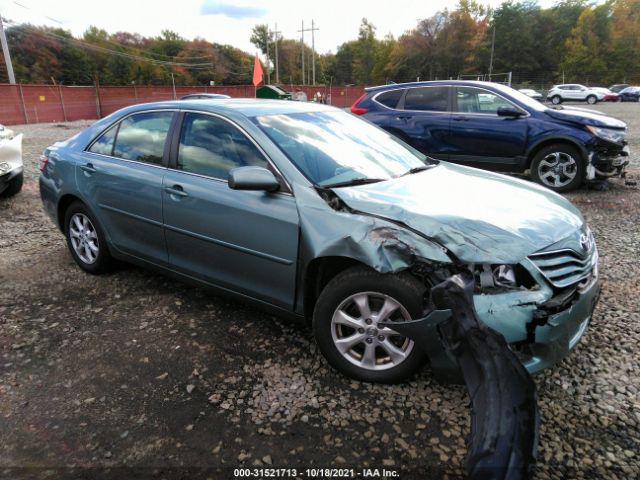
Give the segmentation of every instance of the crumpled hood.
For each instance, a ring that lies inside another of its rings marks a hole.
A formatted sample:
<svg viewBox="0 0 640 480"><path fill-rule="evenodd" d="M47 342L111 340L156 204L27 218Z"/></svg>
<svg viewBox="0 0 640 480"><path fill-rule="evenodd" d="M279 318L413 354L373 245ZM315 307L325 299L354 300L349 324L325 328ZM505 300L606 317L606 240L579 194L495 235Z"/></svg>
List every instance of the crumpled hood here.
<svg viewBox="0 0 640 480"><path fill-rule="evenodd" d="M619 129L626 129L626 123L613 117L594 111L590 111L586 109L570 108L566 108L561 110L557 110L549 108L544 112L548 115L556 119L584 125L588 125L592 126Z"/></svg>
<svg viewBox="0 0 640 480"><path fill-rule="evenodd" d="M575 233L584 223L579 210L563 197L530 182L481 170L441 162L438 166L425 171L391 180L359 186L332 189L345 204L355 210L402 223L448 249L461 261L467 263L518 263L527 256Z"/></svg>

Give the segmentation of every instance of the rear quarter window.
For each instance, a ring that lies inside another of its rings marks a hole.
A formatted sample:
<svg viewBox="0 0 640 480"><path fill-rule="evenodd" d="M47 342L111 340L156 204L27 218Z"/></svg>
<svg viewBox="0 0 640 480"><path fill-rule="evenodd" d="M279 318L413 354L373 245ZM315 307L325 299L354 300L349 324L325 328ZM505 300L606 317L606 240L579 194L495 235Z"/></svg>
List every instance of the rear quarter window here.
<svg viewBox="0 0 640 480"><path fill-rule="evenodd" d="M389 108L395 109L405 90L403 89L396 89L398 90L393 90L381 93L375 97L375 101Z"/></svg>

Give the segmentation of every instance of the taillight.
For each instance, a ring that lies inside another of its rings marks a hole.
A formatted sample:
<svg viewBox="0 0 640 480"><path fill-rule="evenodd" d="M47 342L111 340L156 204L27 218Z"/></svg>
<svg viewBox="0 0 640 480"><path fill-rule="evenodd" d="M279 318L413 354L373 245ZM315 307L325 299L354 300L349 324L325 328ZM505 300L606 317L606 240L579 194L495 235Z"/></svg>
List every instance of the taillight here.
<svg viewBox="0 0 640 480"><path fill-rule="evenodd" d="M43 155L40 156L39 161L39 168L41 172L45 172L44 171L46 168L49 160L47 156L43 154Z"/></svg>
<svg viewBox="0 0 640 480"><path fill-rule="evenodd" d="M366 114L368 112L368 108L359 107L357 106L360 101L361 101L366 97L367 93L366 92L360 96L353 104L351 107L351 111L353 114L360 115Z"/></svg>

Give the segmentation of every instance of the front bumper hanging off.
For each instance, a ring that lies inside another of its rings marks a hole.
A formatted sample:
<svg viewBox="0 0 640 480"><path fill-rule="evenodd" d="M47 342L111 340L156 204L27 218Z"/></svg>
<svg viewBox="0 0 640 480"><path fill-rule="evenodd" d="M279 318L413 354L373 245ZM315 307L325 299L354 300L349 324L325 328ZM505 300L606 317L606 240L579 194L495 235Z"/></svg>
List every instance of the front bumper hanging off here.
<svg viewBox="0 0 640 480"><path fill-rule="evenodd" d="M610 146L598 145L589 153L588 162L586 172L586 180L589 181L606 179L614 177L619 177L624 178L626 168L629 163L630 150L628 146L612 148Z"/></svg>
<svg viewBox="0 0 640 480"><path fill-rule="evenodd" d="M470 396L472 412L471 435L465 466L467 477L471 479L532 479L537 453L539 421L536 387L529 374L501 335L480 321L474 309L473 293L475 280L471 273L466 272L451 277L432 289L432 297L438 309L425 318L406 322L387 322L387 326L410 338L427 351L433 351L434 343L441 343L443 356L453 359L453 365L463 378ZM440 362L446 365L445 357L432 359L432 364Z"/></svg>

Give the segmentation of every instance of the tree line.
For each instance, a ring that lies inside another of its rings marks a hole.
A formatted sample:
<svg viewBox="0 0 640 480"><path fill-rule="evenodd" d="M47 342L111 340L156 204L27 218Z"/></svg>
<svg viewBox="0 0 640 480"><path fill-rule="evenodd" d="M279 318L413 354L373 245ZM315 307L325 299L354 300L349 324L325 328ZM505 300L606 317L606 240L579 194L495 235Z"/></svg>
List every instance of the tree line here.
<svg viewBox="0 0 640 480"><path fill-rule="evenodd" d="M493 10L474 0L460 0L455 8L442 10L431 16L417 20L416 27L396 38L390 35L379 37L373 24L362 18L357 38L341 44L335 53L315 53L316 79L318 83L338 85L353 84L373 85L382 83L471 77L490 72L512 72L513 83L543 86L564 81L605 85L616 82L640 83L640 0L609 0L599 5L587 0L561 0L550 8L541 8L535 0L507 0ZM203 39L188 40L167 29L158 37L150 38L125 32L111 34L92 26L79 39L62 29L29 25L10 25L7 30L17 80L24 83L90 84L97 80L103 84L169 84L172 80L179 85L249 84L252 77L253 56L232 46L209 42ZM300 84L302 80L302 55L305 55L306 78L311 79L312 50L297 39L279 38L277 42L279 79L282 84ZM264 54L271 53L267 67L272 71L271 81L275 82L274 61L275 39L265 24L253 27L250 41ZM0 67L0 82L7 82L6 71Z"/></svg>

